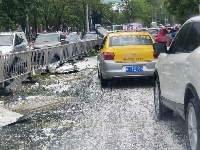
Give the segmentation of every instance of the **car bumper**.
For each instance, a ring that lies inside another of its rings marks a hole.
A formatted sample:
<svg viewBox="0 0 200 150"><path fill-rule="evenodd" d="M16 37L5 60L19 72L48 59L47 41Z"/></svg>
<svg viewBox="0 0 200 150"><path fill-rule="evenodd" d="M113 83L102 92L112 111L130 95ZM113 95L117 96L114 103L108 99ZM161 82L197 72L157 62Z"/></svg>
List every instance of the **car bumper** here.
<svg viewBox="0 0 200 150"><path fill-rule="evenodd" d="M155 65L156 61L155 60L150 62L145 62L127 63L115 63L114 61L110 60L108 61L101 61L99 64L100 72L102 73L102 77L105 79L120 78L140 77L153 77L155 69ZM126 67L128 66L143 66L143 71L141 72L126 72Z"/></svg>

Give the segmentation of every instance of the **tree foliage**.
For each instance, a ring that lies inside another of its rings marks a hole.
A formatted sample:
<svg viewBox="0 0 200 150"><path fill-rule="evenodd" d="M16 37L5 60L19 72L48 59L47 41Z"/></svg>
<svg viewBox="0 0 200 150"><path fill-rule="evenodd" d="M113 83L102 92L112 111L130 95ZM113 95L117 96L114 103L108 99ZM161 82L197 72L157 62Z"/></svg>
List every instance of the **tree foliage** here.
<svg viewBox="0 0 200 150"><path fill-rule="evenodd" d="M175 0L177 1L171 0L166 0L165 2L165 6L167 10L170 14L175 16L178 21L178 22L183 23L188 19L193 16L198 14L199 12L199 2L196 0Z"/></svg>
<svg viewBox="0 0 200 150"><path fill-rule="evenodd" d="M27 20L29 26L36 30L35 28L43 27L44 29L48 29L48 27L53 27L54 30L59 30L60 26L67 30L69 26L73 30L79 30L86 29L86 8L88 5L89 11L89 20L96 17L98 21L104 26L109 26L115 24L121 24L131 22L139 21L145 26L149 26L151 21L157 21L163 23L166 16L166 12L163 6L166 6L167 10L171 12L179 18L184 19L180 14L184 14L184 17L189 16L192 14L195 14L196 10L195 2L187 0L178 0L177 5L172 4L173 0L165 0L165 5L164 5L164 0L126 0L124 4L119 7L124 7L124 10L120 12L117 12L111 9L112 5L110 4L104 4L100 3L100 0L3 0L0 4L1 9L0 10L1 15L0 18L0 30L16 29L16 23L21 24L23 28L27 28ZM180 7L187 7L187 11L183 11L185 10Z"/></svg>

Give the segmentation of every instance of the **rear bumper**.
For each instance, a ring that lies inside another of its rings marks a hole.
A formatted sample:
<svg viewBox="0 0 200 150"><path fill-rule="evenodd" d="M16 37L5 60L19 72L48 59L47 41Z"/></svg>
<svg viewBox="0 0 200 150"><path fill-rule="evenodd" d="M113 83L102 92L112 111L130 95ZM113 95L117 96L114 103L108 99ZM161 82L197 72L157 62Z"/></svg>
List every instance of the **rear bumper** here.
<svg viewBox="0 0 200 150"><path fill-rule="evenodd" d="M139 77L153 77L155 69L156 60L149 62L145 62L127 63L115 63L115 62L111 60L107 61L102 60L100 61L99 62L99 67L101 71L102 75L102 76L104 79L121 78ZM126 66L143 66L143 68L144 68L142 72L126 72Z"/></svg>

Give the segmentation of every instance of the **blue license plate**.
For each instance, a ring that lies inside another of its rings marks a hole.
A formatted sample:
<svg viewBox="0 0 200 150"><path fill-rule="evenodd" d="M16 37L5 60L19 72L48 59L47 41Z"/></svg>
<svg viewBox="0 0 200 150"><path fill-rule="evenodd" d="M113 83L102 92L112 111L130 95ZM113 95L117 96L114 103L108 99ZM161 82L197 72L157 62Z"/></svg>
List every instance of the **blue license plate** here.
<svg viewBox="0 0 200 150"><path fill-rule="evenodd" d="M143 66L129 66L127 67L126 68L126 72L143 72Z"/></svg>

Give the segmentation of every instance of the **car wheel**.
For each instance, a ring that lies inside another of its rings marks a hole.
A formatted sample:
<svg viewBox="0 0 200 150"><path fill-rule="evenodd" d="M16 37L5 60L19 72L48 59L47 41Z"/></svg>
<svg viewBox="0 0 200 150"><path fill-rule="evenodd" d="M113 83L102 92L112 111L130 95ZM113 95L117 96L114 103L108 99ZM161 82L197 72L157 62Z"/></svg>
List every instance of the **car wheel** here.
<svg viewBox="0 0 200 150"><path fill-rule="evenodd" d="M200 143L198 142L200 139L200 119L198 115L199 115L199 109L197 103L196 105L196 101L194 98L190 100L187 108L186 118L187 128L187 132L189 144L191 150L199 150L200 148Z"/></svg>
<svg viewBox="0 0 200 150"><path fill-rule="evenodd" d="M154 92L154 100L155 110L156 116L158 120L162 120L164 116L168 116L172 117L173 115L173 110L170 109L162 104L161 99L160 92L161 94L160 89L159 79L157 78L155 79Z"/></svg>
<svg viewBox="0 0 200 150"><path fill-rule="evenodd" d="M103 78L101 73L100 76L100 83L102 88L109 86L108 85L108 80L104 79Z"/></svg>

